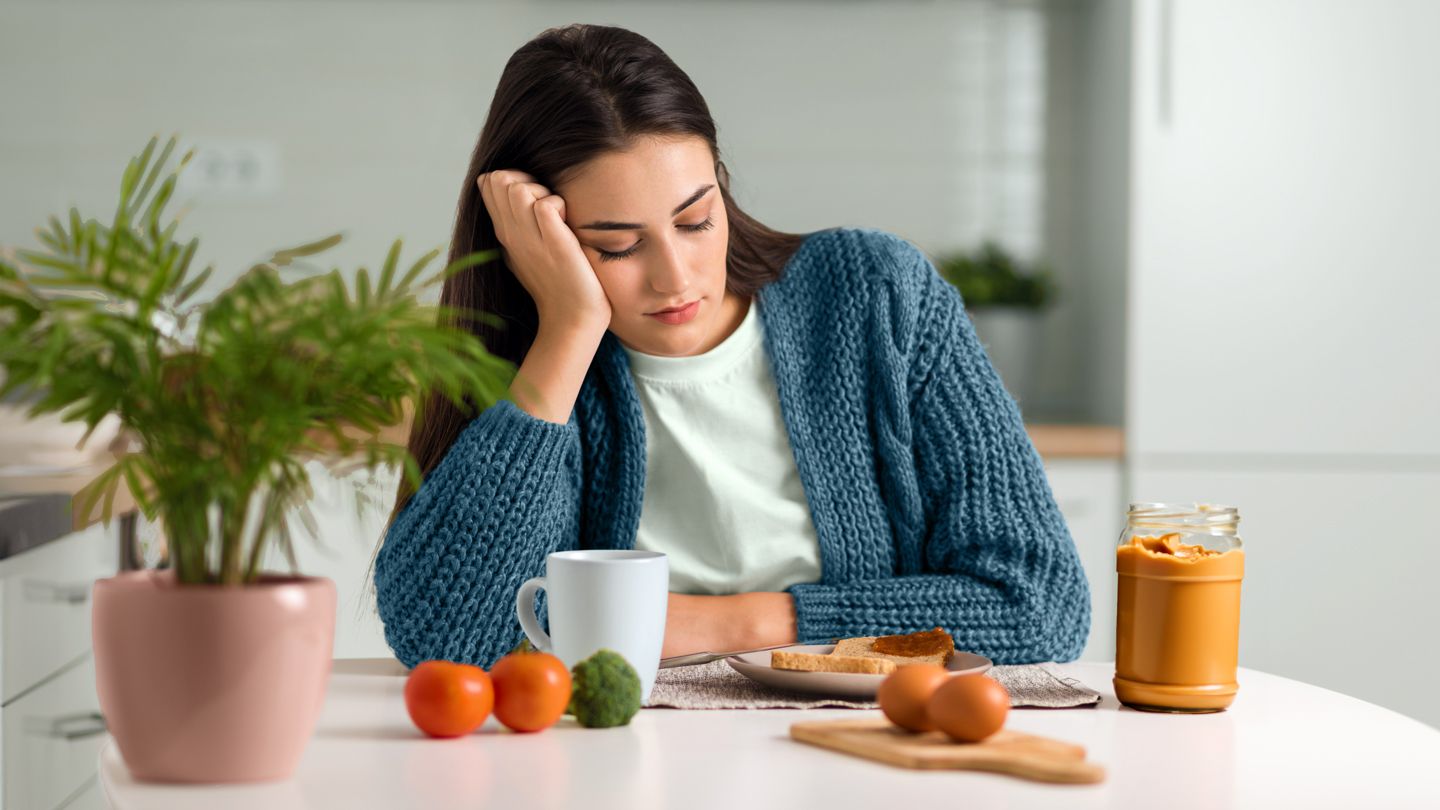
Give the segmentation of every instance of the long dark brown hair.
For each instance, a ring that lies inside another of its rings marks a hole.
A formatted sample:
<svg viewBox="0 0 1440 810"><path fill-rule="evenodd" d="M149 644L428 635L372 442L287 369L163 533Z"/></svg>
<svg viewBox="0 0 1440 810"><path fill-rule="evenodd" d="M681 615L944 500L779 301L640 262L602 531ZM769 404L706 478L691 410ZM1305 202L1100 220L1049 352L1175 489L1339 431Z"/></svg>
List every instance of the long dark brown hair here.
<svg viewBox="0 0 1440 810"><path fill-rule="evenodd" d="M694 136L704 138L714 155L716 175L729 223L726 288L730 293L748 297L775 279L806 236L775 231L743 212L731 196L729 176L717 145L716 125L701 94L686 73L649 39L620 27L574 24L548 29L518 49L507 62L463 180L449 256L451 262L470 253L498 248L499 242L475 181L480 174L501 169L523 170L552 192L589 161L605 153L626 150L636 138L648 136ZM440 305L483 311L499 317L503 326L465 319L458 325L479 336L489 351L519 367L537 334L538 317L533 298L500 260L457 273L444 282ZM409 436L408 447L425 477L438 465L476 410L472 401L465 410L433 391L424 400ZM390 521L399 515L414 492L402 476Z"/></svg>

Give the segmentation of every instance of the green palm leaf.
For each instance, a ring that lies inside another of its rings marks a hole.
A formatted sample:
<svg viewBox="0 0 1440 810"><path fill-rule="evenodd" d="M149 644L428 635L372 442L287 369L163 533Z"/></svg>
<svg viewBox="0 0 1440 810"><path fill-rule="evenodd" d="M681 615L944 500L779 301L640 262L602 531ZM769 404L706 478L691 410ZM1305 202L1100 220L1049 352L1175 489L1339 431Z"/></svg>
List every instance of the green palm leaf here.
<svg viewBox="0 0 1440 810"><path fill-rule="evenodd" d="M274 541L294 566L292 519L314 522L305 505L312 492L303 459L318 455L332 471L346 474L392 465L418 486L419 467L405 448L382 440L378 433L434 391L457 402L492 403L504 395L515 367L488 352L476 336L447 326L461 311L421 304L415 292L498 257L497 250L469 254L427 278L421 275L440 252L432 249L401 273L401 241L392 243L376 276L361 267L350 284L339 270L305 274L301 262L340 243L341 233L274 252L204 304L192 301L213 276L213 265L191 276L199 239L177 241L178 221L165 216L190 151L171 169L176 138L162 144L154 137L122 172L117 207L109 225L84 217L75 208L36 231L42 249L5 253L16 261L0 260L0 393L30 391L32 416L48 413L87 424L87 436L111 412L139 444L77 494L76 505L87 518L97 506L108 520L122 483L148 518L161 520L174 566L181 582L253 582L266 544ZM463 313L477 322L499 323L492 314Z"/></svg>

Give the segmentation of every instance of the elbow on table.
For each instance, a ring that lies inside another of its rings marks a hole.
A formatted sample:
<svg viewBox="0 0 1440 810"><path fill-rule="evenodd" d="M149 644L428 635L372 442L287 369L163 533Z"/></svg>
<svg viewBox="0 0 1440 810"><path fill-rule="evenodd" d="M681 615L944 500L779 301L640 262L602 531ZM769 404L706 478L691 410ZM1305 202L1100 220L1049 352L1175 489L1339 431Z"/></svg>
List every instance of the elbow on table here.
<svg viewBox="0 0 1440 810"><path fill-rule="evenodd" d="M476 665L488 670L524 637L511 600L478 600L453 594L439 601L431 600L422 589L411 587L404 581L383 578L376 574L376 605L386 641L397 659L409 669L426 660L441 660ZM537 601L536 615L542 629L548 629L548 611L543 591Z"/></svg>
<svg viewBox="0 0 1440 810"><path fill-rule="evenodd" d="M432 601L415 584L415 574L385 566L383 556L377 563L374 578L376 611L382 625L385 640L398 661L409 669L424 661L433 659L461 661L466 657L456 647L461 635L444 627L443 606Z"/></svg>
<svg viewBox="0 0 1440 810"><path fill-rule="evenodd" d="M515 639L488 632L484 627L455 622L433 612L437 608L413 596L402 598L383 598L377 592L377 604L386 642L395 656L407 669L427 660L439 660L470 664L488 669L513 646Z"/></svg>
<svg viewBox="0 0 1440 810"><path fill-rule="evenodd" d="M1089 583L1077 553L1072 550L1062 556L1063 562L1056 566L1056 575L1043 585L1037 607L1038 613L1036 624L1040 631L1036 648L1033 652L1033 661L1071 662L1077 660L1083 652L1089 637L1092 620L1092 603Z"/></svg>
<svg viewBox="0 0 1440 810"><path fill-rule="evenodd" d="M413 594L401 593L392 580L381 577L378 573L375 580L377 613L381 621L385 640L395 656L408 670L425 660L443 657L433 644L427 643L427 635L422 628L423 624L416 615L419 608L415 602Z"/></svg>
<svg viewBox="0 0 1440 810"><path fill-rule="evenodd" d="M1071 550L1035 567L1039 575L1018 577L1014 582L1010 593L1012 609L1011 633L988 654L996 665L1028 664L1053 661L1063 663L1077 660L1084 651L1091 628L1091 594L1089 584L1076 552Z"/></svg>

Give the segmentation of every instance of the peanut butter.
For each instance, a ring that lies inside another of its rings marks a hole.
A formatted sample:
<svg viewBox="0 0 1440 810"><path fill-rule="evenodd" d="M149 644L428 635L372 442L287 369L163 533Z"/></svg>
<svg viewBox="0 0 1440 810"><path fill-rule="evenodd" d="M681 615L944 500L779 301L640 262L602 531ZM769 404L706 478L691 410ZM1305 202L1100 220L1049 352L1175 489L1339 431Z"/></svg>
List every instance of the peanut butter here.
<svg viewBox="0 0 1440 810"><path fill-rule="evenodd" d="M932 630L900 635L880 636L872 644L872 651L882 654L915 657L927 656L951 652L954 648L953 638L943 628L937 627Z"/></svg>
<svg viewBox="0 0 1440 810"><path fill-rule="evenodd" d="M1117 548L1118 593L1116 671L1115 684L1117 699L1135 708L1171 711L1217 711L1230 705L1238 688L1236 681L1241 583L1244 566L1244 552L1240 547L1221 551L1182 542L1180 533L1155 536L1135 536Z"/></svg>

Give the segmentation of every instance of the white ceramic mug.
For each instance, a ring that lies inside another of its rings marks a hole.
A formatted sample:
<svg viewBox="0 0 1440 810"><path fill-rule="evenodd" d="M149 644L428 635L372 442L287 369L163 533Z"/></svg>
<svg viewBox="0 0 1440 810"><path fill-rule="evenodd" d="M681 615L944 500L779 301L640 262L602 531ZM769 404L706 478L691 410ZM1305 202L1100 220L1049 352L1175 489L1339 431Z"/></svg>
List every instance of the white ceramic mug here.
<svg viewBox="0 0 1440 810"><path fill-rule="evenodd" d="M669 572L666 554L643 550L594 549L553 552L546 556L546 576L528 579L517 591L516 611L524 632L537 649L557 655L568 669L604 647L620 654L634 667L641 681L642 701L647 700L655 680L663 644L668 604ZM550 635L542 629L535 612L535 597L540 588L546 591Z"/></svg>

